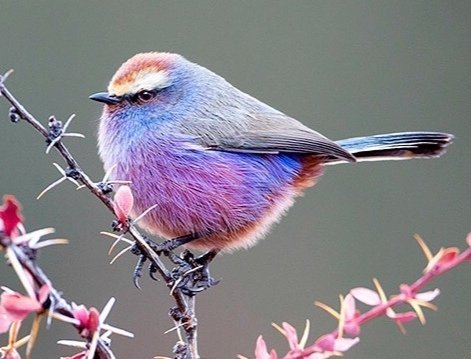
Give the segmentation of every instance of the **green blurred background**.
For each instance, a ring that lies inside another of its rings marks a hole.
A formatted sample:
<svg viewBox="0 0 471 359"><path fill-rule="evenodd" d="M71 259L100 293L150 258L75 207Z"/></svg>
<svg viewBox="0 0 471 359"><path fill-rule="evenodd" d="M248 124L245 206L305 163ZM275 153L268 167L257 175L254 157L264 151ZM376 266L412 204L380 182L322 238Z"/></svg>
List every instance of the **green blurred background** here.
<svg viewBox="0 0 471 359"><path fill-rule="evenodd" d="M471 147L469 140L471 133L471 1L45 1L1 0L0 5L0 71L16 69L8 82L9 89L44 123L51 113L65 120L72 112L78 115L70 130L85 133L86 140L68 139L67 144L90 177L99 180L104 173L96 153L96 126L101 107L86 98L93 92L104 90L112 74L125 59L138 52L153 50L177 52L217 72L238 87L334 139L391 131L438 130L456 134L456 142L440 160L375 163L331 167L314 190L309 190L276 228L256 248L217 259L211 273L223 283L198 297L200 353L205 358L234 358L238 353L252 357L256 337L263 333L269 345L284 354L287 344L269 323L287 321L301 330L307 317L312 321L311 339L333 328L336 322L312 305L315 299L337 306L337 296L356 286L372 286L371 278L376 275L390 294L399 284L416 278L426 263L412 237L419 232L434 250L453 245L464 247L464 237L471 229ZM130 278L136 259L130 254L111 266L106 252L111 242L98 233L109 229L112 216L86 191L77 192L68 182L36 201L37 194L59 176L51 162L63 163L56 153L45 155L43 140L26 124L11 125L7 116L8 107L3 99L0 103L0 193L14 193L23 204L27 229L55 226L58 236L70 238L71 245L41 252L40 263L67 299L101 308L112 295L118 300L108 322L135 332L135 340L115 336L112 347L118 358L151 358L156 355L170 355L176 334L162 334L173 325L165 314L172 303L164 285L143 278L141 292L135 289ZM443 293L436 301L440 311L427 313L427 326L411 323L404 337L391 322L382 319L363 328L360 344L346 354L348 358L471 358L469 268L461 268L435 282ZM75 352L55 344L56 339L76 339L75 330L55 321L49 330L41 331L34 358L53 358ZM9 267L0 266L0 283L21 290Z"/></svg>

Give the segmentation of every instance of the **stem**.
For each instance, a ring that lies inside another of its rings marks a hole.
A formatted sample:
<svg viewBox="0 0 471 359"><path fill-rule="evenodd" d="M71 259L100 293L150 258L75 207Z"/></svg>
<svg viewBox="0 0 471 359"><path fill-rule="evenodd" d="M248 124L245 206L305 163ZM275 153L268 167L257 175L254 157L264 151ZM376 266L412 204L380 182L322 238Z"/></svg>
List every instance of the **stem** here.
<svg viewBox="0 0 471 359"><path fill-rule="evenodd" d="M193 319L191 324L192 330L192 335L190 339L189 337L188 343L190 351L192 358L199 359L200 357L198 353L197 342L197 325L196 318L194 317L196 302L194 295L193 297L189 297L189 306L191 311L190 315Z"/></svg>

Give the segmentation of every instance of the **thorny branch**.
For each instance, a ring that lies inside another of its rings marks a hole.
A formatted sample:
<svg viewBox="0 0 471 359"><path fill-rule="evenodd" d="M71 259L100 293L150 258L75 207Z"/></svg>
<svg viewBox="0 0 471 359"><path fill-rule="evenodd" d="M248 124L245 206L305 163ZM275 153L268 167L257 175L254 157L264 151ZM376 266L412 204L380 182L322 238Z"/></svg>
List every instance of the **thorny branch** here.
<svg viewBox="0 0 471 359"><path fill-rule="evenodd" d="M71 306L52 286L50 281L39 266L27 256L25 252L20 247L13 245L9 246L21 265L32 277L37 286L41 287L46 284L50 290L49 295L49 299L51 303L51 310L64 316L70 318L74 318L74 314ZM116 359L110 348L108 343L102 338L98 338L95 354L99 359Z"/></svg>
<svg viewBox="0 0 471 359"><path fill-rule="evenodd" d="M400 284L398 293L388 297L377 278L373 279L375 290L363 287L352 288L346 296L340 295L340 310L336 310L326 304L316 301L315 305L324 310L335 318L337 322L337 328L332 331L318 337L312 344L308 345L308 339L310 328L310 323L308 319L302 336L299 340L295 327L285 322L281 325L271 324L288 340L289 350L283 357L278 356L275 350L268 351L267 345L262 336L257 339L255 354L255 359L324 359L332 357L342 356L360 341L360 333L364 325L371 321L382 317L386 317L395 323L403 334L405 334L405 323L418 319L423 326L426 322L424 308L437 310L437 306L431 302L441 293L438 287L430 291L420 292L427 285L445 273L471 260L471 233L466 237L467 248L461 252L457 247L442 248L434 255L421 237L416 234L415 238L427 259L427 264L421 276L411 284ZM361 313L357 307L357 302L371 308ZM403 311L403 307L410 307L409 311ZM248 359L239 354L238 359Z"/></svg>
<svg viewBox="0 0 471 359"><path fill-rule="evenodd" d="M69 243L64 239L50 239L42 240L43 236L53 233L54 228L46 228L30 232L26 232L23 225L19 204L13 195L9 195L4 197L4 205L0 207L0 250L6 253L5 257L15 272L27 293L25 296L6 287L0 287L3 291L0 297L0 334L9 331L8 345L0 348L0 357L7 359L20 359L17 348L26 344L26 358L29 359L39 332L41 318L47 317L48 323L53 319L72 324L76 329L85 342L71 341L61 341L57 343L79 347L84 350L71 358L102 359L114 359L115 357L109 347L110 341L109 336L114 333L133 338L133 334L105 323L107 317L115 300L111 298L101 313L94 308L87 309L84 305L69 304L53 286L51 282L36 262L37 250L52 245ZM19 331L23 321L31 314L35 314L29 335L18 340Z"/></svg>
<svg viewBox="0 0 471 359"><path fill-rule="evenodd" d="M198 358L196 338L197 334L196 317L194 311L195 292L188 294L174 284L176 280L172 275L172 271L166 268L159 255L135 226L131 225L123 230L131 235L140 254L151 263L151 268L160 275L166 284L171 289L170 293L174 299L177 307L171 309L171 315L176 322L178 329L182 328L185 333L186 343L177 343L179 353L175 353L177 358L188 359ZM5 81L12 71L5 74L0 76L0 93L11 105L10 118L13 123L23 119L29 124L47 140L49 152L51 145L55 147L68 165L64 172L67 178L72 179L84 186L96 197L115 215L113 201L107 196L107 192L98 184L94 183L82 169L79 164L61 140L61 133L54 133L52 124L58 123L52 115L49 121L50 132L15 98L5 85ZM38 281L47 281L35 264L25 258L23 263L31 272L36 274ZM175 257L174 253L162 252L170 258ZM102 358L109 358L107 355Z"/></svg>

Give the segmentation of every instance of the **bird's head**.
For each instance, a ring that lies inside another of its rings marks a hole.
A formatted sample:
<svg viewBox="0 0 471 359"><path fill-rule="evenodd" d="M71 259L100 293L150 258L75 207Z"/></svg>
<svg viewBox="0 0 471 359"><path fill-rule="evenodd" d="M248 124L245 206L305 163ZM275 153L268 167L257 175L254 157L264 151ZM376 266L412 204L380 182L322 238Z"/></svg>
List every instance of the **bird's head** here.
<svg viewBox="0 0 471 359"><path fill-rule="evenodd" d="M170 53L150 52L135 55L121 65L111 79L106 92L101 92L90 95L91 99L105 104L100 121L98 135L100 154L104 161L115 165L117 158L122 158L127 151L137 145L142 145L148 141L154 142L157 136L160 143L183 140L194 137L194 125L188 125L193 120L210 118L217 104L221 102L220 97L230 86L219 76L203 67L189 61L180 55Z"/></svg>
<svg viewBox="0 0 471 359"><path fill-rule="evenodd" d="M174 85L178 82L180 64L185 61L180 55L168 53L151 52L138 54L134 56L121 65L112 78L108 86L107 92L101 92L91 95L90 99L106 104L110 110L126 107L142 106L151 103L168 102L167 96L163 96L164 91Z"/></svg>

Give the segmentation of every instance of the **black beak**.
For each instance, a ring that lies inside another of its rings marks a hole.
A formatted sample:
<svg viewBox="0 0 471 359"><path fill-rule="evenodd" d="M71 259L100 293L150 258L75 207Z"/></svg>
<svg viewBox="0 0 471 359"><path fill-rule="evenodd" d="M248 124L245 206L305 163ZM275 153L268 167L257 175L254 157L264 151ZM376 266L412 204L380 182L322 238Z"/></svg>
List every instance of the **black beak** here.
<svg viewBox="0 0 471 359"><path fill-rule="evenodd" d="M122 98L114 95L112 95L106 92L98 92L100 93L96 93L89 96L89 99L107 104L108 105L114 105L120 103L122 100Z"/></svg>

